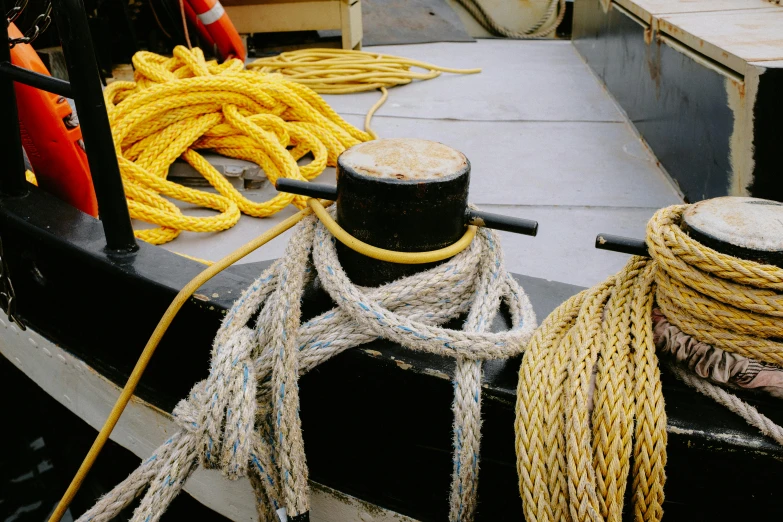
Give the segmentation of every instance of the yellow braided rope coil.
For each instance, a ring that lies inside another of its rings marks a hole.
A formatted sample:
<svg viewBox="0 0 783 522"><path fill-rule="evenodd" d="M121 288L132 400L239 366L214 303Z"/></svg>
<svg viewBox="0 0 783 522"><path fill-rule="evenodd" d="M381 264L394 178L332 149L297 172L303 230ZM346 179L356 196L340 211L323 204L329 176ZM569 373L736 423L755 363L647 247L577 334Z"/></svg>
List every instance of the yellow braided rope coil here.
<svg viewBox="0 0 783 522"><path fill-rule="evenodd" d="M783 364L783 345L772 339L783 337L783 269L723 255L693 240L678 226L685 206L673 206L658 211L648 224L646 239L652 258L632 257L622 271L596 286L575 295L550 314L530 341L520 368L515 429L519 483L526 520L545 521L621 521L627 478L631 472L633 513L636 521L660 521L663 511L666 453L666 418L657 357L653 343L651 312L655 300L670 322L698 340L759 361Z"/></svg>
<svg viewBox="0 0 783 522"><path fill-rule="evenodd" d="M414 80L426 80L435 78L443 72L461 74L473 74L481 72L481 69L452 69L401 57L368 52L334 49L305 49L289 52L285 52L273 57L261 58L249 64L247 69L256 70L263 73L279 73L322 94L340 94L362 92L391 87L410 83ZM412 67L423 68L426 72L411 71Z"/></svg>
<svg viewBox="0 0 783 522"><path fill-rule="evenodd" d="M370 126L373 115L384 103L388 96L387 88L410 83L416 80L427 80L435 78L444 72L458 74L476 74L481 72L481 68L467 69L448 68L397 56L351 50L331 49L303 49L284 53L271 57L261 58L247 65L247 69L265 73L277 73L306 86L321 94L348 94L375 90L379 89L383 94L366 115L363 128L374 138L378 138ZM416 67L427 72L417 72L410 69Z"/></svg>
<svg viewBox="0 0 783 522"><path fill-rule="evenodd" d="M198 150L209 149L223 155L257 163L272 182L281 177L310 181L328 166L335 166L339 154L348 147L372 139L371 135L348 124L317 94L305 86L279 75L261 74L245 70L242 62L234 59L220 64L205 59L201 50L176 46L171 59L148 52L134 54L135 82L113 82L104 92L131 217L160 226L135 232L137 237L153 244L161 244L173 240L183 230L198 232L216 232L232 227L243 213L258 217L270 216L291 203L304 209L307 198L281 193L266 202L249 201L200 155ZM188 162L217 190L217 194L183 186L166 179L169 167L179 156ZM213 215L204 217L186 216L167 197L218 211ZM310 153L314 158L302 167L296 162Z"/></svg>

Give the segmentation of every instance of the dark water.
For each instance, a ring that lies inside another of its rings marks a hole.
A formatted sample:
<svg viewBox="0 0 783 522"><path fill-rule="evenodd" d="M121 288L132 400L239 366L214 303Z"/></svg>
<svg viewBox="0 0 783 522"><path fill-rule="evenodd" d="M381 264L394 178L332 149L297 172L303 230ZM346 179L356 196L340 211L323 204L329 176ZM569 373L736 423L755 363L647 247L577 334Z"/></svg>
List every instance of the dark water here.
<svg viewBox="0 0 783 522"><path fill-rule="evenodd" d="M0 413L0 509L0 522L46 521L93 441L97 432L54 400L0 354ZM139 465L140 459L120 446L109 441L62 522L70 522L90 507L95 500L123 479ZM209 522L220 522L228 520L206 508L184 492L175 499L162 521L194 520ZM135 504L121 513L115 520L129 520Z"/></svg>

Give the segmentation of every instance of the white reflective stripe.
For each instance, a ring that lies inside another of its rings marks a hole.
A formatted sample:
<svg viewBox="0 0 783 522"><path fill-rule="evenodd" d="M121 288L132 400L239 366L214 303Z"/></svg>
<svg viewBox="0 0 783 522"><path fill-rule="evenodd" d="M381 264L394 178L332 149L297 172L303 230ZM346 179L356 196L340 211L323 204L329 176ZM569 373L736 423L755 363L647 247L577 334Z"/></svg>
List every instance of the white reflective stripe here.
<svg viewBox="0 0 783 522"><path fill-rule="evenodd" d="M199 20L205 25L209 25L217 21L222 17L225 12L222 4L218 1L216 1L215 5L206 12L198 15Z"/></svg>

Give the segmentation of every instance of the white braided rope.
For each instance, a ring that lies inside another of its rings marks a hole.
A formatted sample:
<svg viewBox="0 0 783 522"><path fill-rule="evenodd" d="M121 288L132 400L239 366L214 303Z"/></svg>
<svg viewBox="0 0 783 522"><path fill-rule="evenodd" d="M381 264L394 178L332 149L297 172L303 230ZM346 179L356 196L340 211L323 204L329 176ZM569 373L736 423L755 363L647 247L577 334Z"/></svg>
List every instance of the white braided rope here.
<svg viewBox="0 0 783 522"><path fill-rule="evenodd" d="M687 371L673 363L669 363L669 367L676 377L702 394L709 397L744 419L748 424L757 428L765 435L774 440L779 444L783 445L783 428L757 410L756 408L729 392L694 373Z"/></svg>
<svg viewBox="0 0 783 522"><path fill-rule="evenodd" d="M522 352L535 327L535 316L525 292L505 270L497 234L482 228L468 249L433 269L375 288L359 288L351 283L338 261L333 237L313 216L298 224L283 256L246 289L229 311L214 341L209 378L196 384L188 397L179 403L173 413L181 429L134 472L80 517L80 521L108 521L144 491L144 496L132 519L136 522L156 522L198 465L219 469L231 480L248 475L256 493L259 520L276 520L275 512L285 506L289 517L308 512L307 470L299 416L298 376L345 350L383 337L409 349L456 358L457 364L454 380L454 466L451 495L450 520L462 522L474 519L479 461L482 360L511 357ZM302 324L300 303L304 285L315 276L338 306ZM487 331L503 300L509 308L512 330L496 334ZM452 330L438 326L467 313L463 330ZM255 329L247 325L255 315Z"/></svg>

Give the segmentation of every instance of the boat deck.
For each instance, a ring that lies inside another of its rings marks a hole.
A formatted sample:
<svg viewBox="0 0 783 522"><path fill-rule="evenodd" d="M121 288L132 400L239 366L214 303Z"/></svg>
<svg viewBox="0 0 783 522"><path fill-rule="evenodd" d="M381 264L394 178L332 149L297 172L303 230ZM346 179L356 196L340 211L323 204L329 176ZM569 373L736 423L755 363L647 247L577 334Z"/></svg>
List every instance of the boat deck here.
<svg viewBox="0 0 783 522"><path fill-rule="evenodd" d="M380 137L416 137L442 142L464 152L472 163L471 201L487 211L539 220L539 233L536 239L502 232L508 269L513 272L583 286L591 286L622 267L628 257L594 249L594 238L599 231L642 238L646 222L657 208L683 201L676 188L610 96L587 67L569 41L543 41L480 40L474 43L443 43L370 47L365 50L408 57L443 66L462 68L482 67L479 75L443 75L437 79L391 88L389 98L371 124ZM261 219L244 216L235 228L216 234L182 233L178 239L164 246L169 250L214 261L295 212L291 206L271 218ZM325 96L332 107L354 125L361 126L366 112L379 96L375 92ZM275 240L243 260L247 262L278 258L285 249L286 235ZM245 192L250 199L264 201L275 191L267 182L262 188ZM334 183L334 169L328 168L316 181ZM192 215L207 214L208 210L191 210Z"/></svg>

